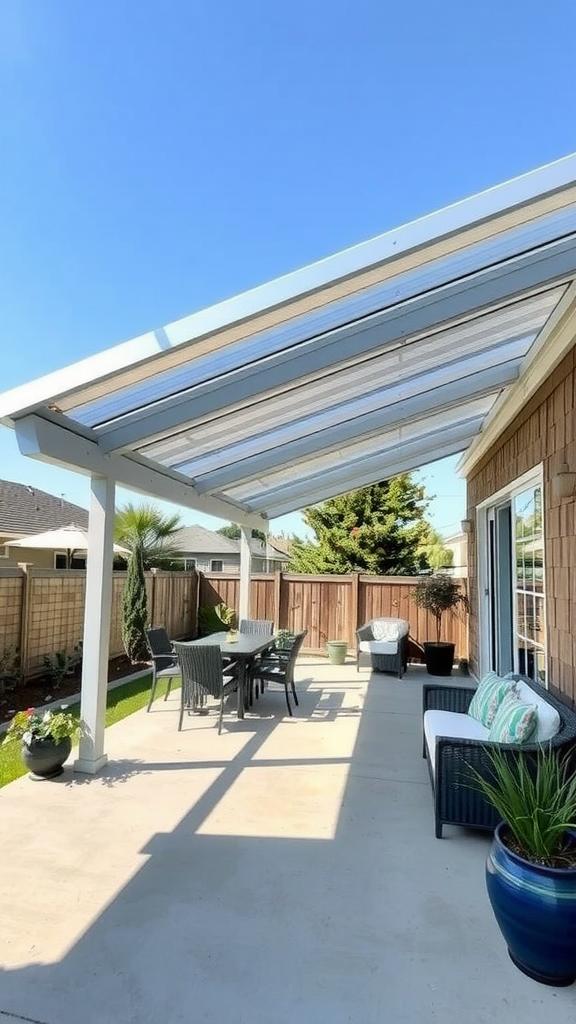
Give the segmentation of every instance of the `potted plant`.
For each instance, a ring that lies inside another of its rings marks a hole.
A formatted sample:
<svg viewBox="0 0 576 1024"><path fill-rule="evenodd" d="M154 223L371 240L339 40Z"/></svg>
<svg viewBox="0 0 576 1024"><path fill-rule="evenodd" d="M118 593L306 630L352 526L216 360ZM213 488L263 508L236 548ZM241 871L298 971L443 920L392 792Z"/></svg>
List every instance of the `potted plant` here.
<svg viewBox="0 0 576 1024"><path fill-rule="evenodd" d="M472 782L493 804L502 820L495 831L486 866L486 884L492 908L514 964L532 979L545 984L560 986L572 984L576 979L576 778L568 758L542 747L537 754L522 754L509 757L505 748L488 749L491 777L483 776L470 766Z"/></svg>
<svg viewBox="0 0 576 1024"><path fill-rule="evenodd" d="M467 609L468 603L467 596L462 592L461 585L454 580L452 576L442 573L437 573L422 578L411 595L418 606L430 612L436 620L436 640L424 642L423 646L427 670L430 675L447 676L451 675L454 661L455 644L440 640L443 614L461 604Z"/></svg>
<svg viewBox="0 0 576 1024"><path fill-rule="evenodd" d="M17 713L12 720L7 731L7 740L20 740L22 744L21 749L22 759L31 772L31 779L47 779L54 778L62 773L64 763L71 752L72 740L79 732L78 720L67 710L66 704L56 709L38 710L31 708Z"/></svg>

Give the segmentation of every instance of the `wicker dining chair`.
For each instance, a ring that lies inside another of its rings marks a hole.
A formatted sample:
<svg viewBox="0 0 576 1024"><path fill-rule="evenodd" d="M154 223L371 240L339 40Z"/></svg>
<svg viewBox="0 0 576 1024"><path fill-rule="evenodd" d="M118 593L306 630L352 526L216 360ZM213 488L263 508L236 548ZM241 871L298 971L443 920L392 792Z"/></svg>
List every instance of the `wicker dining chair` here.
<svg viewBox="0 0 576 1024"><path fill-rule="evenodd" d="M220 700L218 731L220 736L222 726L224 698L236 688L237 681L234 675L237 666L233 663L223 668L221 651L219 645L199 645L175 643L174 647L179 663L182 675L181 701L178 730L181 730L185 709L190 714L205 702L206 698L210 696Z"/></svg>
<svg viewBox="0 0 576 1024"><path fill-rule="evenodd" d="M252 678L260 681L261 685L265 682L277 682L283 685L289 716L293 715L289 697L289 690L291 690L295 704L299 704L294 682L294 668L300 649L307 634L307 629L296 634L291 647L287 653L280 658L274 655L267 657L265 653L254 665L251 671Z"/></svg>
<svg viewBox="0 0 576 1024"><path fill-rule="evenodd" d="M173 646L164 627L156 627L147 630L146 635L152 663L152 685L147 710L149 712L154 699L158 679L168 679L164 700L168 699L173 679L180 676L181 672Z"/></svg>
<svg viewBox="0 0 576 1024"><path fill-rule="evenodd" d="M241 619L239 623L239 632L245 634L254 635L273 636L274 624L272 620L263 620ZM258 684L254 685L254 678L252 674L249 674L248 685L248 696L249 704L252 705L254 695L258 700L260 691Z"/></svg>

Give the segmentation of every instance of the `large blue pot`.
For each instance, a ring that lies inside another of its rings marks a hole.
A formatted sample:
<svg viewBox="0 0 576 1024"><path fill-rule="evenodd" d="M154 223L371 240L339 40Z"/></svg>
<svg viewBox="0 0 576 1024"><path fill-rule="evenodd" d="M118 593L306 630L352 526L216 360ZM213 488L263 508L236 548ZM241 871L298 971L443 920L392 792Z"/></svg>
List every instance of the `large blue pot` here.
<svg viewBox="0 0 576 1024"><path fill-rule="evenodd" d="M510 957L519 969L538 982L556 986L571 985L576 979L576 868L550 868L529 862L507 848L502 838L507 826L503 822L496 828L486 865L486 881L488 893L495 916L508 947Z"/></svg>

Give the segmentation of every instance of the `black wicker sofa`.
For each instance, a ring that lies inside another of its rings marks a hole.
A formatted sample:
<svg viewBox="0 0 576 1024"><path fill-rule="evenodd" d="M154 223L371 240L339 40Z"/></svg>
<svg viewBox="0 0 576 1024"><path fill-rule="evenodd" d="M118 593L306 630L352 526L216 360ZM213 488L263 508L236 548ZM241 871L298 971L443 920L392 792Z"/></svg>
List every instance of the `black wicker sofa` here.
<svg viewBox="0 0 576 1024"><path fill-rule="evenodd" d="M435 832L437 838L442 838L443 824L450 824L492 831L500 820L494 808L471 783L467 766L471 766L481 773L489 772L487 749L490 745L486 739L463 738L457 735L430 735L430 719L424 719L423 755L427 760L434 800ZM423 686L423 714L437 711L454 713L454 727L450 729L450 719L446 717L435 721L446 722L446 731L456 732L462 715L466 715L476 688L429 683ZM560 719L559 731L544 744L563 754L576 746L576 712L540 685L522 675L513 678L531 688L538 699L544 701L558 712ZM541 743L529 742L522 745L501 744L502 749L515 753L537 753Z"/></svg>

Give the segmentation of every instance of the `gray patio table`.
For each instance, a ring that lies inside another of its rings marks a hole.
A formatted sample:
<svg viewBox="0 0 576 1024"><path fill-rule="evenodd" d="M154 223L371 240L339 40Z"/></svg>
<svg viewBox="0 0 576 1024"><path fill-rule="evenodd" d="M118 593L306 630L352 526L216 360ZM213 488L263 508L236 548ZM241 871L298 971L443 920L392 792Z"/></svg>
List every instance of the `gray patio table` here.
<svg viewBox="0 0 576 1024"><path fill-rule="evenodd" d="M248 667L255 656L270 648L274 642L273 636L266 636L259 634L238 633L238 639L234 641L229 640L227 632L219 632L187 642L191 645L212 646L218 645L223 656L231 658L238 663L237 718L244 718L247 671Z"/></svg>

